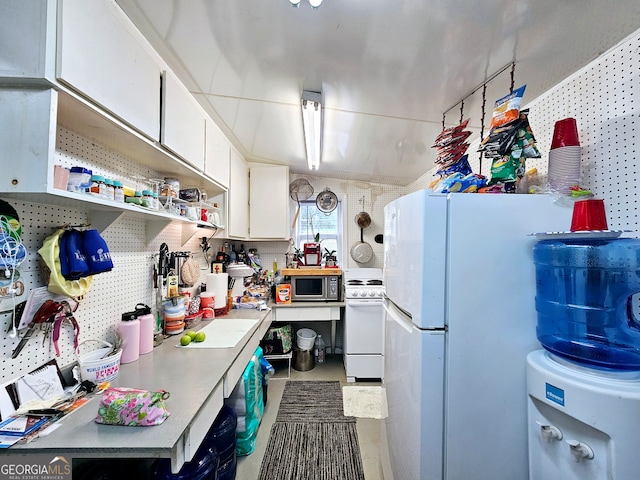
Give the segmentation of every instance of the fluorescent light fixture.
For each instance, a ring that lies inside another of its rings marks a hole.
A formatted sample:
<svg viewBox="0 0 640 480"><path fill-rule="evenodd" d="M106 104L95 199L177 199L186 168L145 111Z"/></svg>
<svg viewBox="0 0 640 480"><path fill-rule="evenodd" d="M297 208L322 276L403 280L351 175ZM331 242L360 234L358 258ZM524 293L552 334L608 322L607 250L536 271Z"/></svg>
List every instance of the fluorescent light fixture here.
<svg viewBox="0 0 640 480"><path fill-rule="evenodd" d="M322 99L322 94L318 92L305 91L302 92L302 114L305 143L308 165L310 170L318 170L321 157L322 131L323 112Z"/></svg>

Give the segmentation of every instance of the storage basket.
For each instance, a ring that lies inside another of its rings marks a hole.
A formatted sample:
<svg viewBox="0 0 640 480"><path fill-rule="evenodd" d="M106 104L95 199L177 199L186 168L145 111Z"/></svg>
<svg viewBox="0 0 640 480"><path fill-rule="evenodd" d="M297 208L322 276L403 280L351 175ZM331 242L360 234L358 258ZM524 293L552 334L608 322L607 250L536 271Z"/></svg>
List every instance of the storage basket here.
<svg viewBox="0 0 640 480"><path fill-rule="evenodd" d="M287 324L282 326L269 328L263 339L261 340L260 345L263 349L264 353L272 355L283 354L290 352L292 348L292 332L293 332L291 324Z"/></svg>
<svg viewBox="0 0 640 480"><path fill-rule="evenodd" d="M98 383L112 380L116 378L119 372L122 349L117 350L114 354L108 355L114 346L106 341L96 339L92 340L91 339L80 343L76 352L76 355L80 369L80 373L82 381L90 381L94 383ZM80 355L80 347L84 344L91 341L101 343L105 347L96 349L83 355Z"/></svg>
<svg viewBox="0 0 640 480"><path fill-rule="evenodd" d="M297 331L297 345L300 350L310 350L313 348L317 334L314 330L307 328L303 328L298 330Z"/></svg>

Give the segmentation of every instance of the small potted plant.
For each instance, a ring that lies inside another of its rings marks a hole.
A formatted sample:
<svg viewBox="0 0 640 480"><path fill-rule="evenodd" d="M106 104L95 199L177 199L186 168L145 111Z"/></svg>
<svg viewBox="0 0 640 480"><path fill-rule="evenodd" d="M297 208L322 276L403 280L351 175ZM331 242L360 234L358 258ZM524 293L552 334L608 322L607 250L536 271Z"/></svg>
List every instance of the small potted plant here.
<svg viewBox="0 0 640 480"><path fill-rule="evenodd" d="M324 250L323 256L325 260L325 267L329 267L331 268L336 267L337 259L335 250L328 250L326 247Z"/></svg>
<svg viewBox="0 0 640 480"><path fill-rule="evenodd" d="M296 247L294 250L294 263L296 267L299 266L304 265L303 260L303 254L302 250Z"/></svg>

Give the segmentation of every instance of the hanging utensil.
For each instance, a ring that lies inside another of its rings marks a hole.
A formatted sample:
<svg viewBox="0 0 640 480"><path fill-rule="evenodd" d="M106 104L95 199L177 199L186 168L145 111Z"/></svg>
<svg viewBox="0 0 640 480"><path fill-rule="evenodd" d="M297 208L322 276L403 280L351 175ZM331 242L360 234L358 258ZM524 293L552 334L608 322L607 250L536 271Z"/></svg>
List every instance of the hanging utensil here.
<svg viewBox="0 0 640 480"><path fill-rule="evenodd" d="M358 263L366 263L370 261L373 255L373 250L370 244L363 240L363 229L361 229L361 237L360 242L353 245L350 251L352 259Z"/></svg>
<svg viewBox="0 0 640 480"><path fill-rule="evenodd" d="M336 208L338 203L338 199L335 193L331 191L327 186L322 192L320 192L316 198L316 205L319 210L324 213L327 214L331 212Z"/></svg>
<svg viewBox="0 0 640 480"><path fill-rule="evenodd" d="M364 228L368 228L371 224L371 219L370 215L366 212L359 212L355 217L355 222L358 227L362 229Z"/></svg>
<svg viewBox="0 0 640 480"><path fill-rule="evenodd" d="M305 178L299 178L290 183L289 187L290 197L293 200L297 202L297 210L292 223L292 229L295 228L300 211L300 202L307 200L314 194L314 190L310 183Z"/></svg>
<svg viewBox="0 0 640 480"><path fill-rule="evenodd" d="M370 261L373 255L373 250L370 244L363 239L363 230L371 225L371 218L369 214L365 212L359 212L355 218L355 222L360 228L361 233L359 242L353 245L350 252L352 259L358 263L366 263Z"/></svg>

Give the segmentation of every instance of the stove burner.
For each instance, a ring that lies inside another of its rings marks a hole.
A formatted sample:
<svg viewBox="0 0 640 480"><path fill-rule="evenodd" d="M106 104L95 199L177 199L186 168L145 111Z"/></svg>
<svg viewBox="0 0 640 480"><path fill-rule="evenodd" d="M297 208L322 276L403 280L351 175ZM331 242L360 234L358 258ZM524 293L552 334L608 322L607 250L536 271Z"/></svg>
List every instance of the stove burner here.
<svg viewBox="0 0 640 480"><path fill-rule="evenodd" d="M380 287L383 283L382 280L377 279L367 280L367 285L372 286L376 285L380 285Z"/></svg>
<svg viewBox="0 0 640 480"><path fill-rule="evenodd" d="M347 281L347 285L364 285L363 281L359 279L352 279Z"/></svg>

